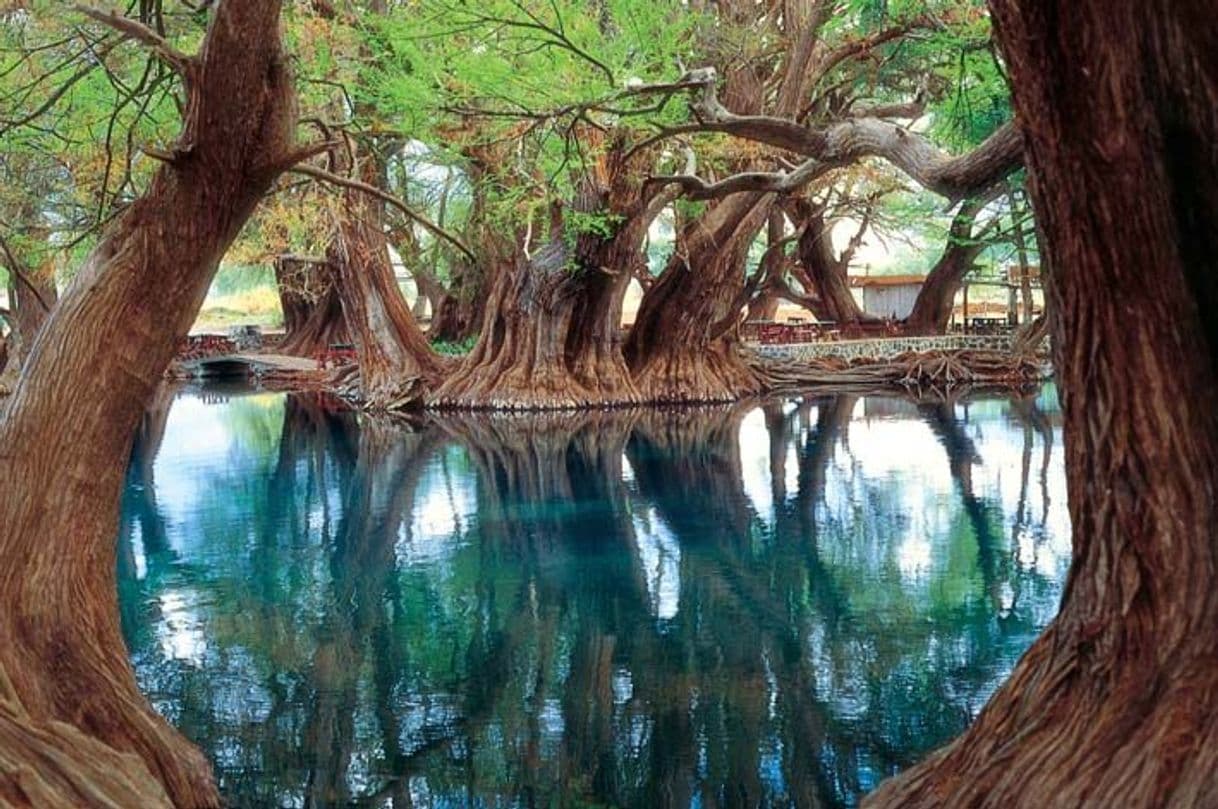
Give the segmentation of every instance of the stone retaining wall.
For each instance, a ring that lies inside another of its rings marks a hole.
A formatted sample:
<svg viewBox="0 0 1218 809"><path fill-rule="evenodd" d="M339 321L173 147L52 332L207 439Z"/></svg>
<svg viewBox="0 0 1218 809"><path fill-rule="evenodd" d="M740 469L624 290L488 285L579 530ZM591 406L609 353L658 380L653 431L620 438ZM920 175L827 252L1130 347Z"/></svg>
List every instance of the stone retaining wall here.
<svg viewBox="0 0 1218 809"><path fill-rule="evenodd" d="M908 352L950 351L965 350L1011 350L1012 335L947 335L945 336L879 338L792 344L750 345L759 355L779 359L809 360L830 357L839 357L849 360L864 358L879 360L889 358Z"/></svg>

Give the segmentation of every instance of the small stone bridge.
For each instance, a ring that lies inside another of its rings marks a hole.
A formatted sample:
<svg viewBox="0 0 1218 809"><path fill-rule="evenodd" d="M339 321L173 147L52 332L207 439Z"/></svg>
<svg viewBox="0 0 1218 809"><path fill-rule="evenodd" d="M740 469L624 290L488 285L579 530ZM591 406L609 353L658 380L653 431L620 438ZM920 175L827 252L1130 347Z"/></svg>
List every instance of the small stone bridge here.
<svg viewBox="0 0 1218 809"><path fill-rule="evenodd" d="M284 355L249 353L234 353L230 354L181 360L178 364L183 373L189 376L214 378L253 377L276 371L301 372L313 371L319 368L318 362L313 359Z"/></svg>

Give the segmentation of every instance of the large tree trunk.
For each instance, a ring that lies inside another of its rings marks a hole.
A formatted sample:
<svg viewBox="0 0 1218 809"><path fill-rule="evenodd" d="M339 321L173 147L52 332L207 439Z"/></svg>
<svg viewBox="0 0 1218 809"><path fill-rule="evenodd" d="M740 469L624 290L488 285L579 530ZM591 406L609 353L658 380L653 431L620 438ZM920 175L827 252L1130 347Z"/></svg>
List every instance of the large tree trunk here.
<svg viewBox="0 0 1218 809"><path fill-rule="evenodd" d="M124 466L135 429L172 356L176 341L187 333L225 251L285 163L292 148L295 119L293 83L279 43L279 0L247 0L219 4L200 53L185 68L191 75L187 122L171 162L155 173L147 192L109 229L36 337L0 430L0 559L0 716L0 797L18 804L51 805L158 805L167 797L180 806L214 806L220 803L205 758L153 710L137 688L120 632L116 602L115 537ZM109 784L122 778L139 789L138 798ZM112 778L92 778L103 767Z"/></svg>
<svg viewBox="0 0 1218 809"><path fill-rule="evenodd" d="M1218 25L1209 1L990 0L1028 149L1034 204L1043 225L1051 268L1049 286L1064 425L1074 558L1060 613L965 734L922 764L884 784L870 800L870 806L1211 806L1218 803L1218 592L1215 588L1218 472L1218 321L1209 315L1218 303L1218 150Z"/></svg>
<svg viewBox="0 0 1218 809"><path fill-rule="evenodd" d="M629 404L641 401L623 358L619 336L623 299L636 267L645 260L641 249L649 225L672 198L668 192L645 194L638 176L624 164L624 142L616 142L607 150L595 171L591 172L572 207L581 214L602 213L620 218L612 235L591 231L570 238L561 207L555 204L549 242L529 260L520 255L496 273L479 342L460 370L441 387L434 400L439 406L550 409Z"/></svg>
<svg viewBox="0 0 1218 809"><path fill-rule="evenodd" d="M627 339L624 352L643 400L653 402L696 402L729 401L761 390L759 380L740 358L738 336L731 330L716 335L714 327L729 314L745 281L743 266L748 248L768 215L773 196L761 194L736 194L719 201L710 211L686 227L665 270L643 297L635 323Z"/></svg>
<svg viewBox="0 0 1218 809"><path fill-rule="evenodd" d="M947 243L943 253L924 281L911 311L904 324L907 333L921 335L945 334L953 312L955 297L968 273L986 246L972 231L976 217L984 206L984 200L974 199L965 202L955 217L949 231Z"/></svg>
<svg viewBox="0 0 1218 809"><path fill-rule="evenodd" d="M432 321L428 333L429 338L435 342L460 343L475 335L484 317L487 294L487 277L482 268L462 260L456 260L448 289L432 300Z"/></svg>
<svg viewBox="0 0 1218 809"><path fill-rule="evenodd" d="M486 317L479 343L458 372L436 393L437 405L474 408L551 409L630 403L639 400L621 355L617 324L623 296L630 277L629 270L618 266L610 240L598 252L616 263L584 265L573 272L567 265L568 251L560 235L530 260L520 257L513 268L498 272L487 305Z"/></svg>
<svg viewBox="0 0 1218 809"><path fill-rule="evenodd" d="M330 345L349 343L350 337L338 292L335 268L325 260L285 255L277 257L274 267L278 292L284 319L285 336L277 349L279 353L310 358L328 349Z"/></svg>
<svg viewBox="0 0 1218 809"><path fill-rule="evenodd" d="M714 203L708 211L681 230L676 248L660 278L645 293L625 350L636 385L646 401L729 401L760 391L761 382L741 358L737 331L723 326L737 322L742 304L738 298L746 283L744 267L749 248L767 221L775 200L774 194L755 193L731 194ZM769 101L776 115L795 115L805 103L816 80L820 29L828 19L830 6L808 0L783 3L782 32L789 48L783 59L761 68L756 61L731 54L724 85L725 100L744 115L760 115ZM716 13L732 26L749 27L766 8L745 0L716 3ZM707 50L714 52L719 46L711 42Z"/></svg>
<svg viewBox="0 0 1218 809"><path fill-rule="evenodd" d="M796 260L802 272L800 279L805 286L805 294L814 295L821 303L821 310L825 319L846 327L877 320L867 314L858 303L850 289L848 272L852 250L842 256L835 255L832 243L832 224L826 220L824 209L807 200L793 199L788 202L788 207L795 221L805 228L796 246Z"/></svg>
<svg viewBox="0 0 1218 809"><path fill-rule="evenodd" d="M358 354L362 405L374 409L393 409L421 405L423 394L438 382L443 365L418 326L397 283L390 260L383 224L383 203L360 190L347 188L335 237L328 250L327 260L337 269L337 287L347 325ZM379 185L379 173L370 159L363 165L364 182Z"/></svg>

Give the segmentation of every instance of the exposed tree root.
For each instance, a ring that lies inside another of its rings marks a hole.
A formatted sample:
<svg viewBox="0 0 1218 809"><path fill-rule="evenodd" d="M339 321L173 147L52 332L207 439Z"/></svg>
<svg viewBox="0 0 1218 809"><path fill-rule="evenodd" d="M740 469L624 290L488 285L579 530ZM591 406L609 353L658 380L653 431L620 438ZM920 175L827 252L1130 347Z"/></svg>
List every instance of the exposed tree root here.
<svg viewBox="0 0 1218 809"><path fill-rule="evenodd" d="M336 370L323 385L323 389L337 396L356 409L390 413L422 409L426 400L427 386L420 376L382 378L376 387L365 386L358 365L348 365Z"/></svg>
<svg viewBox="0 0 1218 809"><path fill-rule="evenodd" d="M38 808L93 806L116 807L168 807L172 805L162 786L138 755L121 752L63 722L34 719L25 709L4 672L0 668L0 805Z"/></svg>
<svg viewBox="0 0 1218 809"><path fill-rule="evenodd" d="M433 396L418 376L404 377L377 391L375 401L370 401L361 385L359 366L345 366L326 376L285 373L266 379L278 389L328 390L358 409L396 411L419 409L509 411L583 410L651 404L697 404L728 403L759 394L805 391L811 388L861 390L909 394L920 400L926 395L939 398L968 389L1029 390L1049 376L1047 364L1031 355L987 350L909 352L883 361L828 358L814 360L772 359L749 352L729 357L712 351L696 357L674 355L661 366L650 366L630 385L617 384L621 374L605 373L597 385L597 374L581 373L578 378L564 368L528 367L524 376L519 361L505 361L496 372L494 363L478 369L493 371L475 378L468 364L460 367Z"/></svg>
<svg viewBox="0 0 1218 809"><path fill-rule="evenodd" d="M650 357L635 370L634 382L644 403L726 403L763 392L766 388L764 381L743 357L736 344L720 339L699 351L682 350L670 348Z"/></svg>
<svg viewBox="0 0 1218 809"><path fill-rule="evenodd" d="M772 359L753 354L746 358L768 392L793 391L815 386L892 386L907 390L933 390L946 393L964 387L985 387L1011 389L1022 389L1033 386L1046 377L1046 368L1030 356L1005 352L978 350L947 351L909 352L881 361L828 358L813 360Z"/></svg>

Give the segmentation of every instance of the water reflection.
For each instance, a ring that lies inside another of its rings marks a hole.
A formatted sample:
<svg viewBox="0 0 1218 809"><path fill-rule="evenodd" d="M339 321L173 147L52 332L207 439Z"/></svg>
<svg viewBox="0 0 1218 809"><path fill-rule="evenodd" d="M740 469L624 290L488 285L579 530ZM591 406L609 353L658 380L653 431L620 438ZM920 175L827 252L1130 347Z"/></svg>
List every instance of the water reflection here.
<svg viewBox="0 0 1218 809"><path fill-rule="evenodd" d="M1055 396L1048 390L1037 398L931 405L879 398L794 399L716 408L507 417L444 417L390 424L328 411L320 400L272 395L167 397L148 413L133 451L119 540L120 600L124 626L140 681L159 709L211 754L229 802L239 806L841 806L963 729L1056 608L1068 560L1069 542Z"/></svg>

